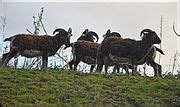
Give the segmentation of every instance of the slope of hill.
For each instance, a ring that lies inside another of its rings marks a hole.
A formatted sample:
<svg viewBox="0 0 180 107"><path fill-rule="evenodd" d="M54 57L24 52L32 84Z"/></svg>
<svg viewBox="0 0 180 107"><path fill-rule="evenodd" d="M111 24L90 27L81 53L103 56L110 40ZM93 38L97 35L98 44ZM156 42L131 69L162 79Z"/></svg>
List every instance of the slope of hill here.
<svg viewBox="0 0 180 107"><path fill-rule="evenodd" d="M153 77L129 76L112 74L87 73L83 73L75 71L63 70L65 71L43 70L33 70L15 69L11 69L5 68L7 69L0 69L0 105L13 104L40 104L44 103L49 104L78 104L83 105L94 104L107 105L105 104L112 105L166 105L173 104L177 105L180 104L180 78L168 77L165 78Z"/></svg>

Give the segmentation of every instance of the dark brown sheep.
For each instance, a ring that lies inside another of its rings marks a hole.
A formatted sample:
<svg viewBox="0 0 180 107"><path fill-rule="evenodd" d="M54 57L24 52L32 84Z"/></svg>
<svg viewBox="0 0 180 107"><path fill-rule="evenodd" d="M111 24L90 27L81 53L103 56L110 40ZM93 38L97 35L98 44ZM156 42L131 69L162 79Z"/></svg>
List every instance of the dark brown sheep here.
<svg viewBox="0 0 180 107"><path fill-rule="evenodd" d="M31 58L35 57L42 56L43 63L42 65L43 69L45 67L47 67L48 56L53 56L64 43L67 46L71 45L70 44L70 36L72 36L71 31L72 33L72 29L70 27L68 31L68 32L65 30L61 28L57 28L53 33L54 35L56 32L58 33L54 36L45 35L38 36L30 34L20 34L13 36L9 38L7 38L3 41L10 41L10 52L7 53L3 55L3 63L2 67L5 67L11 58L16 57L17 57L20 55L24 56L25 57Z"/></svg>
<svg viewBox="0 0 180 107"><path fill-rule="evenodd" d="M149 53L143 62L138 64L139 65L146 63L151 66L154 67L152 66L156 66L151 64L148 62L152 60L152 59L155 60L156 55L156 51L157 51L164 55L163 51L155 46L150 50L150 52ZM114 65L113 72L115 73L117 69L117 72L119 72L120 67L124 69L125 69L125 70L128 74L129 76L129 70L127 69L133 69L132 65L120 64L116 64L118 65ZM103 35L104 39L108 38L109 37L120 37L122 36L118 33L116 32L111 32L110 29L106 32L107 33ZM156 63L157 67L158 65L158 70L162 71L161 70L161 65L160 65ZM105 66L105 72L107 73L108 66ZM157 73L158 72L155 72L155 76ZM135 67L136 70L137 66L136 68L137 64Z"/></svg>
<svg viewBox="0 0 180 107"><path fill-rule="evenodd" d="M156 32L153 31L149 29L145 29L141 31L140 35L144 35L143 36L142 40L138 41L131 39L124 39L117 37L110 37L106 39L104 39L98 51L97 58L97 65L98 63L97 71L101 71L102 69L103 64L108 65L123 64L134 65L132 66L137 65L140 63L144 62L144 61L146 57L149 53L152 48L153 48L153 44L160 44L161 42L160 38L157 36ZM157 64L154 63L154 60L149 62L153 65L156 65L155 70L155 71L159 71L157 69ZM161 75L161 72L158 73Z"/></svg>
<svg viewBox="0 0 180 107"><path fill-rule="evenodd" d="M87 29L85 29L81 36L77 39L77 42L73 43L72 44L72 48L73 58L74 59L69 62L70 69L73 69L73 64L74 66L74 70L76 70L77 66L81 60L83 62L91 65L90 71L92 72L95 66L96 56L99 43L98 45L98 43L94 43L94 39L96 38L96 42L97 42L99 38L97 34L95 32L91 31L90 31Z"/></svg>
<svg viewBox="0 0 180 107"><path fill-rule="evenodd" d="M70 69L72 69L72 65L74 65L74 70L76 70L77 66L79 63L81 61L87 64L91 65L91 67L90 71L92 72L96 64L96 57L98 49L98 48L100 45L100 44L88 41L82 40L78 40L80 41L75 42L72 46L73 59L74 60L69 63L70 67Z"/></svg>

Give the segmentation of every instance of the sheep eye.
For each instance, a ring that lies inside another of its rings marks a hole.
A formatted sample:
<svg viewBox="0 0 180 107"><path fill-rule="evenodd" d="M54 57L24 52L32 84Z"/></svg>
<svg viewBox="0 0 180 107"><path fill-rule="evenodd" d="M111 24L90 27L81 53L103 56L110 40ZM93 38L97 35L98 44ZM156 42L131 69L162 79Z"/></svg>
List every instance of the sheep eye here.
<svg viewBox="0 0 180 107"><path fill-rule="evenodd" d="M72 36L71 32L70 34L69 32L67 36L70 38Z"/></svg>

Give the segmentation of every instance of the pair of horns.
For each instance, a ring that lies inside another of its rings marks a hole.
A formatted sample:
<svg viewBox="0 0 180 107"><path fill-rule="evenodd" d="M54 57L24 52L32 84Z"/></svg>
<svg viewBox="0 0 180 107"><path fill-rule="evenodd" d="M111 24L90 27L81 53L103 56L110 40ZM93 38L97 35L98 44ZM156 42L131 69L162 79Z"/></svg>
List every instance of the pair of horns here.
<svg viewBox="0 0 180 107"><path fill-rule="evenodd" d="M122 36L117 32L112 32L110 31L112 30L108 29L105 35L111 34L111 36L120 37ZM104 35L104 37L105 37L105 36Z"/></svg>
<svg viewBox="0 0 180 107"><path fill-rule="evenodd" d="M141 37L142 35L143 34L148 34L152 32L154 32L150 29L143 29L140 34Z"/></svg>
<svg viewBox="0 0 180 107"><path fill-rule="evenodd" d="M96 38L96 42L98 42L99 38L99 36L97 35L98 34L93 31L89 31L88 29L85 29L83 33L84 34L86 35L84 36L90 35L95 37Z"/></svg>
<svg viewBox="0 0 180 107"><path fill-rule="evenodd" d="M58 28L54 30L53 34L55 34L57 32L65 31L65 30L61 28ZM68 34L69 32L71 35L72 31L72 29L71 26L68 30Z"/></svg>

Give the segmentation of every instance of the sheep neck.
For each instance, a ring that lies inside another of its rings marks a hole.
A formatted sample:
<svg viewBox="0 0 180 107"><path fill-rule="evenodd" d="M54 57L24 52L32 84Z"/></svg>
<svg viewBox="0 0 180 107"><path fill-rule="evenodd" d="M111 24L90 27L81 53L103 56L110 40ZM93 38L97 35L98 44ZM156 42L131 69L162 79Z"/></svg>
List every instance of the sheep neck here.
<svg viewBox="0 0 180 107"><path fill-rule="evenodd" d="M58 36L54 36L54 40L55 40L57 45L56 45L58 49L63 45L63 39L62 38Z"/></svg>
<svg viewBox="0 0 180 107"><path fill-rule="evenodd" d="M63 40L59 38L58 38L55 36L53 37L54 41L54 47L55 45L54 49L50 54L50 56L55 54L58 50L63 44L62 42Z"/></svg>
<svg viewBox="0 0 180 107"><path fill-rule="evenodd" d="M141 63L149 53L153 45L153 43L151 41L147 40L143 40L139 41L140 43L139 47L140 47L142 51L142 52L139 58L139 60L138 58L136 62L138 63Z"/></svg>

